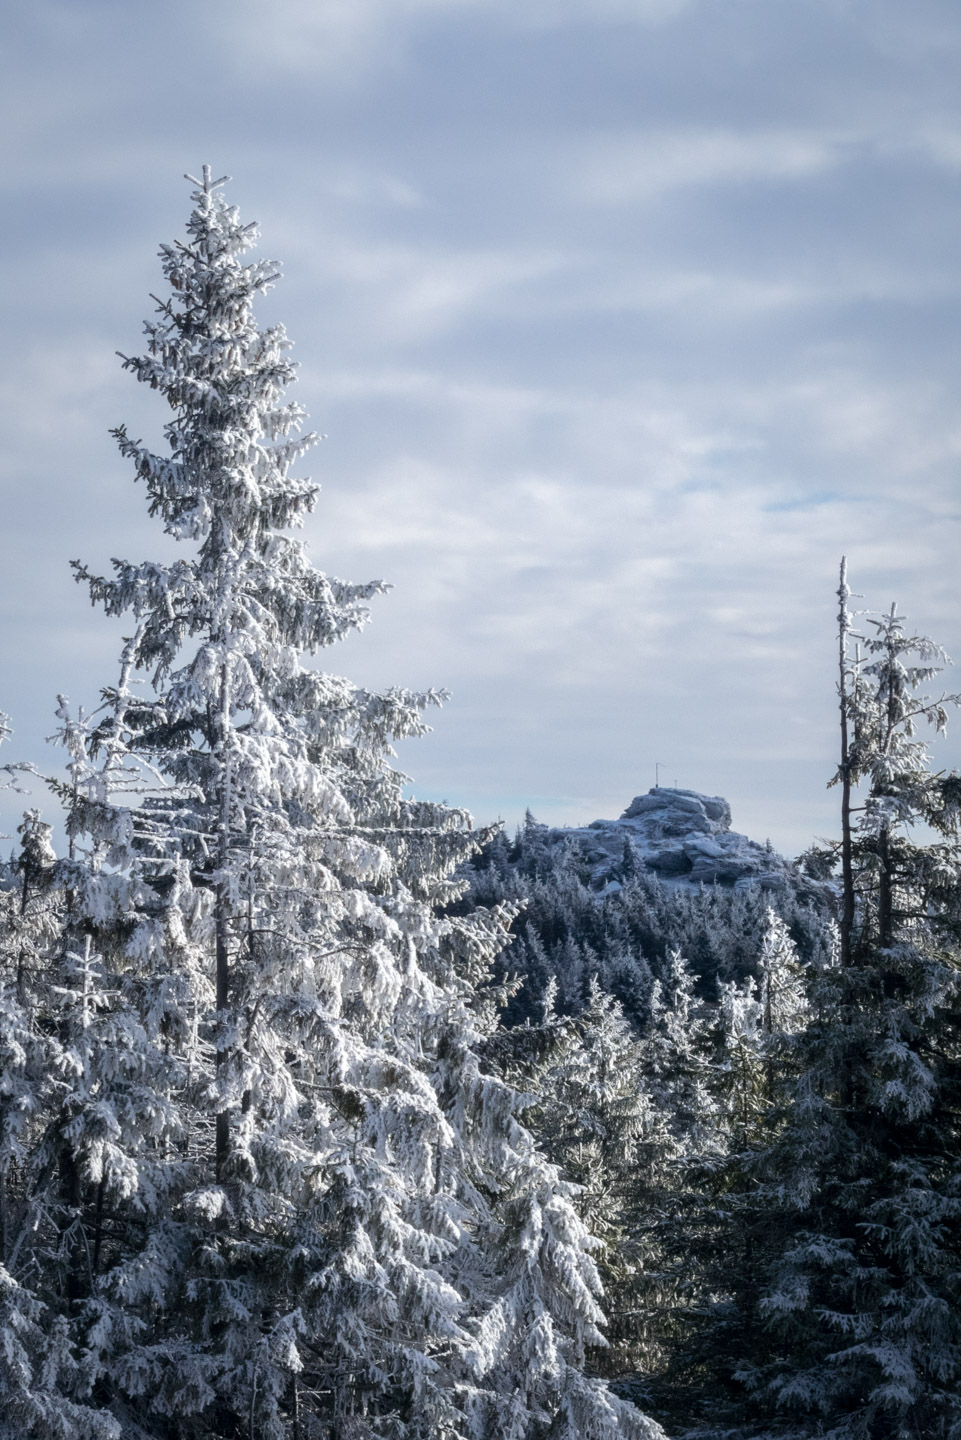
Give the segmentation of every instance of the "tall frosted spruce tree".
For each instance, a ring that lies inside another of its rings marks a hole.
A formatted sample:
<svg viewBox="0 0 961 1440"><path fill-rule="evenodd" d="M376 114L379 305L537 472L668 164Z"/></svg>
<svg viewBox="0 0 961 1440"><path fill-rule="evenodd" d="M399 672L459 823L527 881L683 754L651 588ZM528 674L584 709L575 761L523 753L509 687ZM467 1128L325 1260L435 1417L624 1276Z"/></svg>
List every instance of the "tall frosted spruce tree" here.
<svg viewBox="0 0 961 1440"><path fill-rule="evenodd" d="M186 547L173 563L115 563L110 579L77 570L107 614L131 617L118 679L92 718L61 705L70 855L44 867L43 886L61 897L59 934L33 939L32 974L5 1045L25 1100L5 1178L4 1268L0 1269L0 1437L115 1440L595 1440L659 1436L659 1429L582 1372L583 1347L600 1342L597 1272L568 1188L518 1119L525 1100L476 1060L477 1043L497 1022L488 964L506 941L510 909L444 914L458 890L452 871L479 843L464 812L405 798L390 743L425 730L420 713L438 694L372 693L301 662L365 622L364 601L382 586L346 584L315 571L291 531L314 505L315 487L290 471L314 437L300 435L304 411L283 399L294 372L283 328L257 329L251 304L278 276L272 263L242 259L256 239L206 170L195 186L187 240L160 250L170 294L146 328L146 353L123 364L169 403L165 455L115 432L167 534Z"/></svg>

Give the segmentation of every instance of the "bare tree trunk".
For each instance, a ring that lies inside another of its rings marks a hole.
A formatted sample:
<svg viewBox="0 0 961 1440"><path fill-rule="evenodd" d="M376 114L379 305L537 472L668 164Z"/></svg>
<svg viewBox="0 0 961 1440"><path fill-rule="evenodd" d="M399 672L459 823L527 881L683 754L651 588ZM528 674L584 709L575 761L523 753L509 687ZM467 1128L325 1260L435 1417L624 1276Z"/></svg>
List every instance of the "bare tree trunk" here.
<svg viewBox="0 0 961 1440"><path fill-rule="evenodd" d="M841 828L842 898L840 918L840 959L842 966L850 965L855 912L851 820L851 791L850 708L848 657L849 618L846 604L850 595L846 574L846 558L842 556L838 591L839 607L839 682L838 687L841 729L841 755L839 769L841 792Z"/></svg>
<svg viewBox="0 0 961 1440"><path fill-rule="evenodd" d="M890 843L890 826L888 818L883 818L878 837L878 854L880 866L878 908L878 943L880 948L885 949L891 945L893 938L894 906L894 865ZM887 633L887 652L888 682L886 725L882 752L889 754L898 726L899 719L897 699L893 677L897 656L890 629ZM891 625L895 623L896 605L892 604L890 613Z"/></svg>

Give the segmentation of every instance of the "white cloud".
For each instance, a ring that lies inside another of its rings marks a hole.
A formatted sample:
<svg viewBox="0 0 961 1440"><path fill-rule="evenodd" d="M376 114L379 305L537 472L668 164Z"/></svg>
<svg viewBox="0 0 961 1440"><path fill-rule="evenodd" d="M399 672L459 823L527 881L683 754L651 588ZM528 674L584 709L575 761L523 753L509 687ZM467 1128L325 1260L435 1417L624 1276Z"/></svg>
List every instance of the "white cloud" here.
<svg viewBox="0 0 961 1440"><path fill-rule="evenodd" d="M653 778L652 758L676 764L679 781L731 794L739 824L787 844L831 823L818 818L833 737L832 596L838 554L847 548L856 585L878 604L896 594L919 624L957 648L956 497L961 451L950 318L960 286L948 179L961 167L961 117L948 63L926 42L906 64L877 61L875 24L898 7L842 5L599 0L174 0L162 7L35 0L8 36L5 265L14 279L4 303L4 607L5 710L36 709L35 734L50 733L48 699L61 685L88 701L112 672L116 631L85 606L64 565L75 552L102 568L113 554L156 555L162 542L105 431L119 420L156 442L164 408L116 368L113 348L134 349L157 273L155 243L179 233L187 202L179 172L209 159L238 177L232 193L290 276L260 311L288 324L304 366L297 393L332 438L309 465L325 489L308 531L317 563L354 579L381 573L396 584L366 635L322 659L363 681L450 684L456 699L409 761L421 783L488 816L501 804L569 820L616 812ZM903 28L919 29L947 0L918 0Z"/></svg>
<svg viewBox="0 0 961 1440"><path fill-rule="evenodd" d="M519 5L516 0L274 0L268 7L259 0L233 0L219 7L230 22L222 28L229 44L245 62L324 76L326 82L351 84L375 70L404 64L414 26L431 21L485 18L507 30L554 29L587 22L594 27L604 23L658 26L671 22L689 10L696 0L524 0Z"/></svg>
<svg viewBox="0 0 961 1440"><path fill-rule="evenodd" d="M961 168L961 128L946 125L922 126L909 143L911 149L922 154L939 166L955 172ZM907 148L902 140L902 149Z"/></svg>
<svg viewBox="0 0 961 1440"><path fill-rule="evenodd" d="M578 145L569 161L567 183L576 198L599 204L618 205L681 188L722 185L753 181L802 179L842 166L856 153L857 141L851 135L813 130L775 129L732 130L716 128L654 129L595 136Z"/></svg>
<svg viewBox="0 0 961 1440"><path fill-rule="evenodd" d="M244 64L314 74L328 84L351 83L375 68L398 63L405 51L406 29L411 17L428 12L442 13L457 5L459 0L276 0L268 7L259 0L233 0L229 7L222 4L216 7L232 18L223 31L229 47Z"/></svg>
<svg viewBox="0 0 961 1440"><path fill-rule="evenodd" d="M588 23L595 25L606 23L652 27L670 23L695 7L697 0L526 0L522 5L513 0L472 0L477 9L501 16L510 24L519 28L557 29L567 25Z"/></svg>
<svg viewBox="0 0 961 1440"><path fill-rule="evenodd" d="M442 335L471 315L497 316L506 304L524 303L524 294L538 282L563 270L569 262L561 253L507 246L482 250L443 248L433 245L391 244L361 236L336 236L317 254L315 243L301 252L301 259L329 284L351 287L356 296L355 324L366 315L379 337L380 345L401 340L407 344Z"/></svg>

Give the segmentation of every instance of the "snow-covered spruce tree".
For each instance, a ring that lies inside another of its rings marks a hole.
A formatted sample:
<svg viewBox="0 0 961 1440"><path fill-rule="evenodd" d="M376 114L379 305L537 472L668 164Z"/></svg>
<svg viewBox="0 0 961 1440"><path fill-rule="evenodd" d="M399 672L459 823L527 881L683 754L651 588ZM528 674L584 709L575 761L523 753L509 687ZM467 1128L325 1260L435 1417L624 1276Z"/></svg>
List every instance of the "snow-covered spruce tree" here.
<svg viewBox="0 0 961 1440"><path fill-rule="evenodd" d="M961 849L957 843L959 777L931 772L928 743L915 732L922 722L942 731L951 695L932 700L918 692L937 674L944 653L925 637L908 634L895 609L874 619L853 650L846 578L842 570L840 597L842 757L841 928L836 960L812 975L810 1019L795 1044L798 1079L781 1128L755 1166L781 1234L782 1255L772 1265L758 1306L767 1325L737 1370L748 1391L738 1435L830 1436L834 1440L955 1440L961 1433ZM914 830L918 821L943 834L933 841Z"/></svg>
<svg viewBox="0 0 961 1440"><path fill-rule="evenodd" d="M783 1053L807 1021L806 977L796 947L782 919L767 908L756 981L750 977L739 985L732 981L719 983L719 1003L723 1048L715 1087L722 1111L726 1117L734 1150L738 1152L763 1132L765 1114L775 1102Z"/></svg>
<svg viewBox="0 0 961 1440"><path fill-rule="evenodd" d="M650 1023L640 1036L640 1077L645 1113L630 1194L622 1199L632 1272L625 1285L611 1287L619 1308L612 1308L612 1336L627 1342L615 1358L628 1361L617 1378L618 1389L657 1413L672 1434L689 1419L700 1379L700 1368L693 1382L683 1361L689 1351L689 1337L717 1293L716 1261L726 1217L711 1193L713 1177L726 1158L727 1134L724 1112L713 1093L715 1077L715 1008L696 999L694 977L685 957L671 949L652 990Z"/></svg>
<svg viewBox="0 0 961 1440"><path fill-rule="evenodd" d="M785 923L769 907L764 918L757 979L720 982L710 1083L717 1129L712 1146L688 1155L679 1190L685 1216L683 1248L693 1301L688 1308L666 1373L675 1386L673 1399L678 1420L686 1426L708 1415L721 1434L740 1414L743 1391L733 1375L763 1342L764 1318L759 1307L768 1269L784 1244L778 1202L765 1181L761 1162L783 1123L785 1099L796 1065L794 1053L808 1014L803 969Z"/></svg>
<svg viewBox="0 0 961 1440"><path fill-rule="evenodd" d="M590 1357L600 1372L613 1379L649 1369L661 1358L656 1342L651 1343L651 1322L663 1307L664 1295L648 1293L649 1277L641 1274L652 1262L657 1203L663 1196L665 1166L677 1148L669 1127L672 1118L655 1106L648 1088L645 1045L625 1018L621 1004L595 980L590 981L587 1005L573 1017L556 1013L554 987L548 986L540 1023L517 1026L494 1037L507 1073L538 1099L526 1118L547 1154L578 1187L576 1207L593 1235L601 1242L598 1258L605 1291L609 1346Z"/></svg>
<svg viewBox="0 0 961 1440"><path fill-rule="evenodd" d="M781 1037L791 1036L803 1029L807 1019L808 1007L805 970L784 921L769 907L765 916L763 937L758 966L758 998L760 1009L760 1025L762 1033L767 1038L769 1051ZM825 947L831 954L834 928L831 924L826 930Z"/></svg>
<svg viewBox="0 0 961 1440"><path fill-rule="evenodd" d="M72 757L65 927L55 1033L68 1061L32 1165L51 1220L21 1245L17 1262L43 1292L25 1321L47 1338L60 1395L81 1418L52 1432L42 1405L24 1400L17 1434L216 1439L565 1440L657 1435L657 1428L582 1373L583 1348L601 1341L592 1244L557 1170L541 1157L518 1117L526 1101L477 1062L478 1042L496 1021L487 968L506 937L510 912L437 913L458 891L451 872L478 844L464 812L402 798L405 779L391 764L391 741L424 731L420 712L437 694L373 693L303 665L302 658L362 625L375 585L351 586L315 572L291 530L312 506L316 487L289 472L313 438L299 434L304 412L282 398L293 371L283 328L257 329L251 304L278 276L272 264L242 260L255 238L204 169L185 241L160 251L171 294L147 328L146 353L123 363L169 403L166 455L116 433L167 533L191 549L172 564L116 562L111 579L77 571L109 614L133 616L119 686L105 691L102 719L60 717ZM24 1394L39 1362L22 1356Z"/></svg>

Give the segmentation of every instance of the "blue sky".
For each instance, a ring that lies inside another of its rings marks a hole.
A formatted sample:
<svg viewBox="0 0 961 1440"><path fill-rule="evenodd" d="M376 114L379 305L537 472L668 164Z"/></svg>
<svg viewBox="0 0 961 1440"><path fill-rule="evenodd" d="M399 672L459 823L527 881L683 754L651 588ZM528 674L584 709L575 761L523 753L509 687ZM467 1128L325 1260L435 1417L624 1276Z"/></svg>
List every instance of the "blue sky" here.
<svg viewBox="0 0 961 1440"><path fill-rule="evenodd" d="M791 851L834 829L834 584L842 551L867 605L897 600L917 624L958 653L958 484L961 450L961 9L942 0L285 0L166 0L161 6L124 0L0 3L3 131L0 327L2 706L17 726L9 752L41 759L58 690L88 705L114 676L119 629L91 610L69 577L68 559L147 558L163 548L107 432L115 424L159 442L161 403L120 371L115 350L134 351L159 275L157 245L181 234L189 203L182 172L212 163L286 275L260 314L286 323L302 366L296 394L326 438L308 467L324 489L307 533L317 565L347 578L393 581L368 630L324 657L324 665L365 682L447 686L454 696L430 735L402 752L417 790L514 823L527 807L557 824L615 815L655 777L729 797L736 827Z"/></svg>

